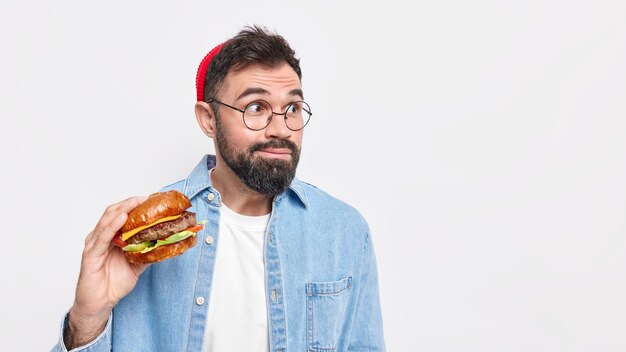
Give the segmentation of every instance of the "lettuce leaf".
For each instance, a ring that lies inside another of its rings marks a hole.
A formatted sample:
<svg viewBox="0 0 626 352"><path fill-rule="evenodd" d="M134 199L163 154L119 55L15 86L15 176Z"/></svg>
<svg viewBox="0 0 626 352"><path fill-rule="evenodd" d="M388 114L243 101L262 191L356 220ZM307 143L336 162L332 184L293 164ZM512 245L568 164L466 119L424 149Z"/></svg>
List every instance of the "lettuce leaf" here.
<svg viewBox="0 0 626 352"><path fill-rule="evenodd" d="M137 244L130 244L123 248L121 248L125 251L132 252L137 252L146 253L152 250L161 246L176 243L196 234L197 233L185 230L171 235L164 240L148 241Z"/></svg>

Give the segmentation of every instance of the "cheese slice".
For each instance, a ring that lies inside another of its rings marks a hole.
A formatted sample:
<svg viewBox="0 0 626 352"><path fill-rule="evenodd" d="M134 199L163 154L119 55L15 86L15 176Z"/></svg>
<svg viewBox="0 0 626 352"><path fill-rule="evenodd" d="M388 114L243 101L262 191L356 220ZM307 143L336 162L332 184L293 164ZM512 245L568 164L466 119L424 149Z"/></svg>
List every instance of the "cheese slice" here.
<svg viewBox="0 0 626 352"><path fill-rule="evenodd" d="M174 220L183 215L181 214L179 215L162 218L151 224L137 228L134 229L129 231L122 234L122 240L125 241L137 233L145 229L153 226L157 224L169 221Z"/></svg>

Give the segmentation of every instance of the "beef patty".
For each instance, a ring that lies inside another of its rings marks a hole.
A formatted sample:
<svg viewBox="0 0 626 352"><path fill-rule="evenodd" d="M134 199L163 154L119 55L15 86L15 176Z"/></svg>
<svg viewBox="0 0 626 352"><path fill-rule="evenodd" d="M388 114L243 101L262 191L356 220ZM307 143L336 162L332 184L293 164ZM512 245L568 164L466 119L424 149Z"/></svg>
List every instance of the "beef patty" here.
<svg viewBox="0 0 626 352"><path fill-rule="evenodd" d="M179 218L152 226L139 232L127 240L126 242L130 244L135 244L147 241L151 241L165 238L175 233L183 230L196 224L196 218L195 213L186 211Z"/></svg>

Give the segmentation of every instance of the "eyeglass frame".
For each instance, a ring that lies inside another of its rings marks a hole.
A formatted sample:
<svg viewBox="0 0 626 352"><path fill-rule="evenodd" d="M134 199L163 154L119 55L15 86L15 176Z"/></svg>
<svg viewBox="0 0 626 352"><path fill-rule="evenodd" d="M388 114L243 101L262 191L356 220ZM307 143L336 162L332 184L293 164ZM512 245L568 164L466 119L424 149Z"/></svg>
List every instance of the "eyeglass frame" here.
<svg viewBox="0 0 626 352"><path fill-rule="evenodd" d="M312 113L309 104L304 101L298 101L292 102L288 104L285 112L281 113L274 112L270 103L262 99L258 99L251 102L246 105L243 110L228 104L222 102L213 98L211 98L206 101L206 103L217 103L221 105L225 106L242 113L242 119L245 126L249 129L253 131L260 131L268 127L274 115L278 115L283 116L285 120L285 124L288 129L292 131L299 131L303 129L309 123ZM249 126L246 122L245 117L245 111L247 107L253 104L258 102L262 102L266 103L269 108L271 113L269 116L267 123L264 127L258 129L254 129ZM289 108L298 103L304 103L309 110L303 108L310 116L300 129L293 129L288 125L286 121Z"/></svg>

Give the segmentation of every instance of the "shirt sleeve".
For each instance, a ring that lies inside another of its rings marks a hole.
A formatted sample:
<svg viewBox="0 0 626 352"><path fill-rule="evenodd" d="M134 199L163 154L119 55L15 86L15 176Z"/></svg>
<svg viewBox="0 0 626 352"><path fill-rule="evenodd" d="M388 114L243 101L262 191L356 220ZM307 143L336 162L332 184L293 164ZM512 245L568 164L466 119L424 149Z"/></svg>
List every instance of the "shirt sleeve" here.
<svg viewBox="0 0 626 352"><path fill-rule="evenodd" d="M368 231L365 241L362 265L362 269L360 275L358 294L358 299L353 326L349 341L348 350L352 352L363 351L386 351L385 347L381 309L380 305L378 280L376 260L373 247L370 236Z"/></svg>
<svg viewBox="0 0 626 352"><path fill-rule="evenodd" d="M88 351L90 352L111 351L111 336L112 312L103 331L103 332L92 341L85 345L70 350L71 352ZM51 352L68 352L68 350L64 343L63 336L68 323L69 315L69 309L65 314L63 321L60 328L59 338L56 345L51 350Z"/></svg>

